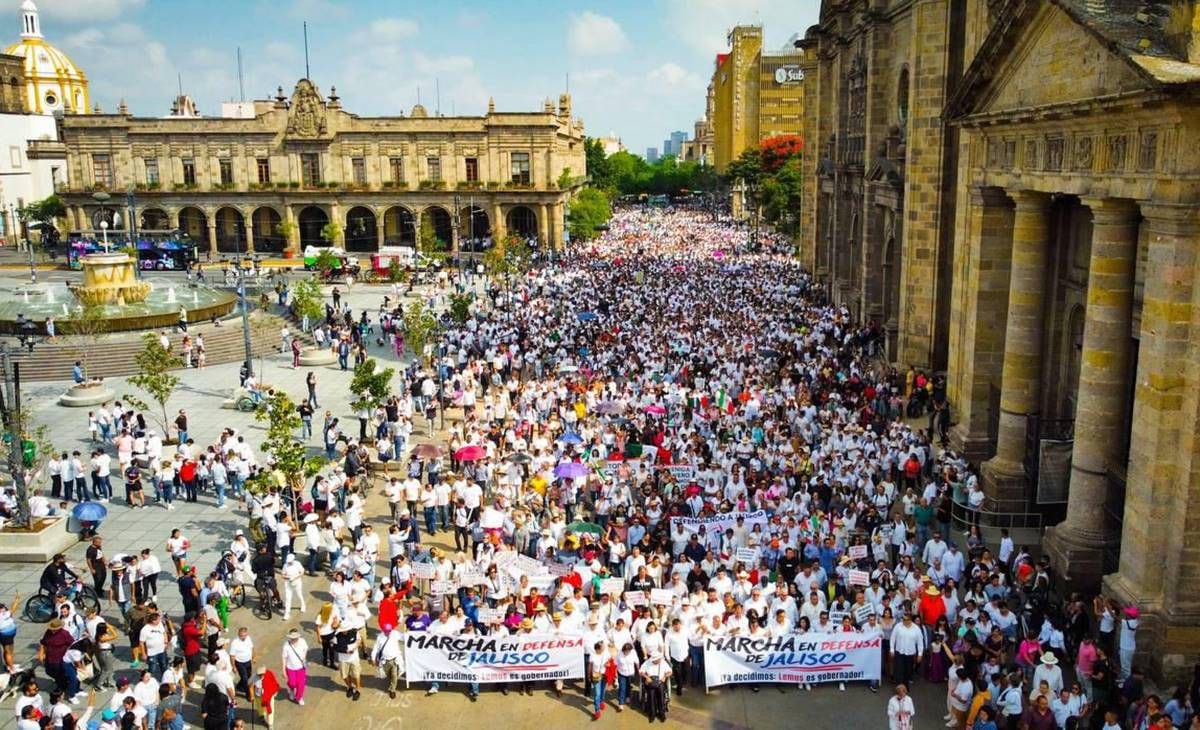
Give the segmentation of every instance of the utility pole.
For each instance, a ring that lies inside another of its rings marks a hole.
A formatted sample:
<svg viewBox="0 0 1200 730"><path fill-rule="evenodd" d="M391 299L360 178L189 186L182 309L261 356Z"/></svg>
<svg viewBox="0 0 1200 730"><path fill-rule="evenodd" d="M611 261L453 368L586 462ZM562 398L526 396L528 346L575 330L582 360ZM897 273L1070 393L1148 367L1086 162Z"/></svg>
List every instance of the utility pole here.
<svg viewBox="0 0 1200 730"><path fill-rule="evenodd" d="M0 411L3 415L3 424L10 437L8 460L10 475L16 498L15 526L27 528L31 526L25 470L22 447L24 434L20 400L20 381L19 364L12 363L7 344L0 343L0 360L2 360L4 387L0 391Z"/></svg>

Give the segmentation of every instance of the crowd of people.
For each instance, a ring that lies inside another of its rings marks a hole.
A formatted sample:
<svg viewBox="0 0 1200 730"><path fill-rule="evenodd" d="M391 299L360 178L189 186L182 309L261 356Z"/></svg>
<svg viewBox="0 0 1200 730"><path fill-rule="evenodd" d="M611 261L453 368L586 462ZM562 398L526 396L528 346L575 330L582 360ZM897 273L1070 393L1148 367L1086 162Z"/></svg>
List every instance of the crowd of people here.
<svg viewBox="0 0 1200 730"><path fill-rule="evenodd" d="M986 545L971 512L983 499L975 467L938 445L949 417L942 382L915 371L897 372L880 362L881 329L828 302L780 239L765 235L751 252L745 231L690 211L625 210L601 237L487 292L462 322L448 317L436 346L410 359L386 404L357 412L357 434L326 410L321 438L331 465L302 489L254 475L274 469L232 428L204 449L196 446L181 410L178 449L165 454L159 433L118 404L98 412L94 475L114 449L130 503L142 507L144 469L161 504L211 491L220 507L237 497L249 520L210 570L189 563L187 538L173 533L167 545L185 612L169 618L156 609L158 563L151 551L108 559L98 537L87 559L95 590L115 602L121 613L78 616L66 595L41 642L41 662L56 685L48 701L28 682L16 707L21 726L76 727L88 682L98 692L112 682L118 627L129 636L133 662L96 718L100 727L181 728L188 688L201 692L196 725L230 728L244 699L273 720L276 694L303 705L312 657L337 671L350 702L360 698L369 661L393 697L403 676L405 634L560 634L584 637L586 672L577 684L546 682L549 692L580 691L590 698L593 720L637 706L653 720L666 718L673 698L705 688L704 643L709 637L850 634L882 636L882 679L896 688L886 707L890 728L905 730L927 715L968 730L1075 728L1197 728L1198 682L1165 697L1147 693L1135 663L1139 608L1062 592L1052 568L1004 533L998 545ZM333 301L318 329L359 359L382 347L403 351L403 301L392 295L372 318ZM237 585L279 597L289 629L279 657L263 658L229 611ZM50 471L55 497L73 498L65 476L85 473L81 455L62 455ZM423 415L431 435L439 408L453 413L437 443L415 444L414 423ZM880 681L854 686L775 685L779 692L877 692ZM533 694L534 682L462 685L471 701L487 690ZM944 705L919 707L909 692L915 682L944 687ZM315 376L300 406L308 439L317 402ZM304 583L325 575L329 602L312 602ZM11 624L16 604L0 610L0 637ZM105 478L93 489L113 499Z"/></svg>

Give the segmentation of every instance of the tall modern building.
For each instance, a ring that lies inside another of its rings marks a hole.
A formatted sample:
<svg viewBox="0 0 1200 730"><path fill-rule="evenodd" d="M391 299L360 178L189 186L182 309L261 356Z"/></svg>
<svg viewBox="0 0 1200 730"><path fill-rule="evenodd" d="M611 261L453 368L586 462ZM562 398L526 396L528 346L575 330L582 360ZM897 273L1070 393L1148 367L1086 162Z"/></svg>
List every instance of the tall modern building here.
<svg viewBox="0 0 1200 730"><path fill-rule="evenodd" d="M672 155L680 158L683 145L687 140L687 133L683 131L673 131L670 135L663 143L663 156Z"/></svg>
<svg viewBox="0 0 1200 730"><path fill-rule="evenodd" d="M646 154L645 158L647 162L652 164L659 159L659 152L657 148L653 147L648 147L646 150Z"/></svg>
<svg viewBox="0 0 1200 730"><path fill-rule="evenodd" d="M716 167L720 172L745 150L772 136L803 133L806 110L806 77L816 69L815 45L801 39L778 51L772 52L763 50L762 27L757 25L736 26L728 35L729 52L717 55L712 80L714 105L711 117Z"/></svg>

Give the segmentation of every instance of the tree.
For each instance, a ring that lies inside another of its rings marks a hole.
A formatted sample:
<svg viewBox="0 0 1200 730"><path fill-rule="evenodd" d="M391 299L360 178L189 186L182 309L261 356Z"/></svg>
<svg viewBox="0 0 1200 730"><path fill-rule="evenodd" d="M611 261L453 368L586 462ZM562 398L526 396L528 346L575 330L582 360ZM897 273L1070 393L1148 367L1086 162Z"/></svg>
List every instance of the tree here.
<svg viewBox="0 0 1200 730"><path fill-rule="evenodd" d="M461 293L450 293L449 310L452 318L459 324L465 323L470 317L471 311L471 307L474 297L473 292L465 292Z"/></svg>
<svg viewBox="0 0 1200 730"><path fill-rule="evenodd" d="M525 241L511 234L498 241L494 247L485 253L482 261L485 271L489 276L496 277L521 273L527 270L533 253Z"/></svg>
<svg viewBox="0 0 1200 730"><path fill-rule="evenodd" d="M275 231L276 235L283 237L285 241L285 249L290 249L294 236L298 229L297 223L287 220L281 220L275 227Z"/></svg>
<svg viewBox="0 0 1200 730"><path fill-rule="evenodd" d="M306 478L315 475L325 463L321 457L308 455L306 445L294 436L303 424L295 405L287 395L280 391L271 391L255 411L255 420L267 422L266 435L261 444L261 450L275 461L275 468L285 484L294 490L303 489ZM262 490L266 485L260 481L250 486Z"/></svg>
<svg viewBox="0 0 1200 730"><path fill-rule="evenodd" d="M422 363L427 360L425 351L427 346L432 344L439 329L439 323L430 310L420 300L416 300L409 305L405 307L403 322L406 342Z"/></svg>
<svg viewBox="0 0 1200 730"><path fill-rule="evenodd" d="M433 258L442 258L446 249L446 243L437 237L435 230L429 216L423 216L421 222L418 233L417 242L417 250L424 255Z"/></svg>
<svg viewBox="0 0 1200 730"><path fill-rule="evenodd" d="M294 315L301 319L307 317L310 324L318 321L324 316L323 299L319 284L311 278L304 278L292 285L291 292L291 305Z"/></svg>
<svg viewBox="0 0 1200 730"><path fill-rule="evenodd" d="M77 352L84 372L85 379L88 378L90 358L91 354L100 343L103 335L108 329L105 307L100 305L89 305L77 311L77 315L64 324L62 331L69 334L69 342Z"/></svg>
<svg viewBox="0 0 1200 730"><path fill-rule="evenodd" d="M55 193L43 199L31 202L20 209L19 214L22 220L29 222L36 222L48 227L55 227L57 220L66 216L66 208L63 202Z"/></svg>
<svg viewBox="0 0 1200 730"><path fill-rule="evenodd" d="M764 209L763 213L766 220L775 225L780 230L792 236L799 234L800 213L803 197L803 173L802 161L798 156L787 159L775 173L764 178L759 196Z"/></svg>
<svg viewBox="0 0 1200 730"><path fill-rule="evenodd" d="M341 259L329 249L320 249L312 266L325 278L335 269L340 269L342 265Z"/></svg>
<svg viewBox="0 0 1200 730"><path fill-rule="evenodd" d="M152 414L162 429L165 437L169 431L169 419L167 411L167 404L181 380L169 371L183 367L182 359L163 346L155 333L145 333L143 337L143 349L134 357L138 370L136 374L128 378L128 382L148 394L159 407L162 418ZM147 411L151 410L148 404L135 396L126 394L122 397L140 410Z"/></svg>
<svg viewBox="0 0 1200 730"><path fill-rule="evenodd" d="M763 171L768 174L775 174L789 159L801 157L804 147L803 138L799 135L784 134L770 137L761 141L759 146L761 166Z"/></svg>
<svg viewBox="0 0 1200 730"><path fill-rule="evenodd" d="M612 216L612 210L608 195L598 189L589 187L582 190L570 201L569 210L568 227L572 240L589 240L598 234L598 228L606 224Z"/></svg>
<svg viewBox="0 0 1200 730"><path fill-rule="evenodd" d="M395 371L390 368L379 369L377 362L374 358L369 358L354 367L352 380L349 386L350 392L356 396L351 405L355 410L366 409L372 411L382 405L390 395L390 383Z"/></svg>
<svg viewBox="0 0 1200 730"><path fill-rule="evenodd" d="M612 178L612 170L600 139L589 137L585 139L586 172L590 177L593 186L603 189L616 189L615 182Z"/></svg>
<svg viewBox="0 0 1200 730"><path fill-rule="evenodd" d="M342 228L337 222L328 222L322 228L320 234L322 239L326 241L328 244L332 245L340 239L342 235Z"/></svg>

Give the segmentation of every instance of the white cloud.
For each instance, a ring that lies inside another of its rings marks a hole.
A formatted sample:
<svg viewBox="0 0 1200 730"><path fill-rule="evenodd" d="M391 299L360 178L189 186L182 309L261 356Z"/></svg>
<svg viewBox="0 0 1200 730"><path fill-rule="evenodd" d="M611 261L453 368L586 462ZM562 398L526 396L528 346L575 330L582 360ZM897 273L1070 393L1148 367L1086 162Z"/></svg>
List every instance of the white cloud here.
<svg viewBox="0 0 1200 730"><path fill-rule="evenodd" d="M815 0L667 0L664 4L664 27L693 49L708 54L714 54L727 49L726 35L733 26L740 24L762 24L764 31L764 42L767 48L774 49L780 46L794 33L803 34L809 26L817 22L820 4Z"/></svg>
<svg viewBox="0 0 1200 730"><path fill-rule="evenodd" d="M416 35L419 29L418 25L415 21L405 18L392 17L375 19L368 27L368 35L374 40L386 43L395 41Z"/></svg>
<svg viewBox="0 0 1200 730"><path fill-rule="evenodd" d="M620 52L629 48L629 41L621 27L613 18L586 11L580 15L572 15L568 31L568 48L577 55L600 55Z"/></svg>
<svg viewBox="0 0 1200 730"><path fill-rule="evenodd" d="M652 84L664 91L673 92L690 92L705 88L705 82L699 75L695 74L672 62L667 62L647 73L647 78Z"/></svg>
<svg viewBox="0 0 1200 730"><path fill-rule="evenodd" d="M44 16L59 21L72 24L109 20L126 16L145 5L145 0L42 0L38 5L39 12ZM14 15L19 4L19 0L11 0L3 5L14 7ZM9 17L6 13L2 17ZM48 30L43 28L44 34Z"/></svg>
<svg viewBox="0 0 1200 730"><path fill-rule="evenodd" d="M286 11L293 18L312 21L317 24L324 18L345 16L349 12L349 8L343 3L336 0L293 0ZM269 2L266 7L273 13L277 12L277 6Z"/></svg>

